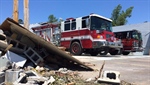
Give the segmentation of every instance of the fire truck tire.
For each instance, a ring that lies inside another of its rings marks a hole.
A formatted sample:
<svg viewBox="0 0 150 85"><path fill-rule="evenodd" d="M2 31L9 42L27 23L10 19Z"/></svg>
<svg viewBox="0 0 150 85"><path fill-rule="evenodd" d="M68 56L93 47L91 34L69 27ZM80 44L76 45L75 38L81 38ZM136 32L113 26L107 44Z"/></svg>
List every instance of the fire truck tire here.
<svg viewBox="0 0 150 85"><path fill-rule="evenodd" d="M93 52L89 54L92 56L97 56L98 54L98 52Z"/></svg>
<svg viewBox="0 0 150 85"><path fill-rule="evenodd" d="M117 55L118 54L118 50L116 50L108 52L112 55Z"/></svg>
<svg viewBox="0 0 150 85"><path fill-rule="evenodd" d="M79 42L74 42L71 44L70 51L73 55L81 55L82 54L82 50L81 46Z"/></svg>
<svg viewBox="0 0 150 85"><path fill-rule="evenodd" d="M123 55L127 55L131 52L122 52Z"/></svg>
<svg viewBox="0 0 150 85"><path fill-rule="evenodd" d="M99 54L102 55L107 55L108 51L100 51Z"/></svg>

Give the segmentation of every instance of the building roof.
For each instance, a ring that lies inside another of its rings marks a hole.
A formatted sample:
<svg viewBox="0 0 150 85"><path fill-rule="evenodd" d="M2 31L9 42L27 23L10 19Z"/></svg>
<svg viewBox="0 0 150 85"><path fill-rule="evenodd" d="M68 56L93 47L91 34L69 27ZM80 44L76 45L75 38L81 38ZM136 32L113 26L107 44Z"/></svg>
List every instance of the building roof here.
<svg viewBox="0 0 150 85"><path fill-rule="evenodd" d="M134 29L138 30L143 33L146 34L150 32L150 22L144 22L146 23L133 24L128 25L118 26L113 27L113 32L123 31L132 30Z"/></svg>
<svg viewBox="0 0 150 85"><path fill-rule="evenodd" d="M133 24L129 25L117 26L113 27L113 32L126 31L135 29L141 32L142 34L142 36L148 36L150 33L150 22L144 22L146 23Z"/></svg>

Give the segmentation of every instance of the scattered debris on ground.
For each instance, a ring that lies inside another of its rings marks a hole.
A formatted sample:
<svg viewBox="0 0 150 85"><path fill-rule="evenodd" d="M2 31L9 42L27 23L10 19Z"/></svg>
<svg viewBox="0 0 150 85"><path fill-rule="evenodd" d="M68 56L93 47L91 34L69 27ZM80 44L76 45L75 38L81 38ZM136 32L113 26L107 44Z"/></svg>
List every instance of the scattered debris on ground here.
<svg viewBox="0 0 150 85"><path fill-rule="evenodd" d="M38 66L35 68L31 66L28 66L24 68L16 67L13 63L13 66L11 66L8 68L4 70L0 74L0 81L1 85L134 85L129 83L128 83L124 81L119 81L119 83L118 84L119 76L116 77L118 78L114 78L114 75L116 75L116 72L114 71L103 71L101 77L99 78L91 78L84 80L83 80L82 76L79 75L78 71L75 71L69 70L66 68L61 68L58 70L50 70L47 68L42 67ZM113 82L116 81L118 82Z"/></svg>

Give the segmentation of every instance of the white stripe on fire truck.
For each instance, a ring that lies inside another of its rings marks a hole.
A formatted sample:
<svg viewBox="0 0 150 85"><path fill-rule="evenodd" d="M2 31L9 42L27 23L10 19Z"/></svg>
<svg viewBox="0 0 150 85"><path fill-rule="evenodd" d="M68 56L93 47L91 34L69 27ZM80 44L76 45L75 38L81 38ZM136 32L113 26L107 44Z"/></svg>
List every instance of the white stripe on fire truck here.
<svg viewBox="0 0 150 85"><path fill-rule="evenodd" d="M81 36L74 36L73 38L69 37L65 37L61 38L61 41L68 41L74 39L84 39L82 40L86 39L90 39L92 41L107 41L104 39L93 39L91 35L85 35Z"/></svg>

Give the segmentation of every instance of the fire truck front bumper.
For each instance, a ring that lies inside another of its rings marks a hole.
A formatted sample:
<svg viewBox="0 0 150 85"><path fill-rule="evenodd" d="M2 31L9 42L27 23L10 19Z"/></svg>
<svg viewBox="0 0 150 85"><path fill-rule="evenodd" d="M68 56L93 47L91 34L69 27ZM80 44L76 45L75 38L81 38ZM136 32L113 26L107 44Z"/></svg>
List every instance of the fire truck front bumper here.
<svg viewBox="0 0 150 85"><path fill-rule="evenodd" d="M132 52L142 52L144 50L143 47L133 47Z"/></svg>
<svg viewBox="0 0 150 85"><path fill-rule="evenodd" d="M102 41L94 41L93 44L93 48L99 48L103 47L116 48L123 48L123 46L121 42L119 41L114 42Z"/></svg>

